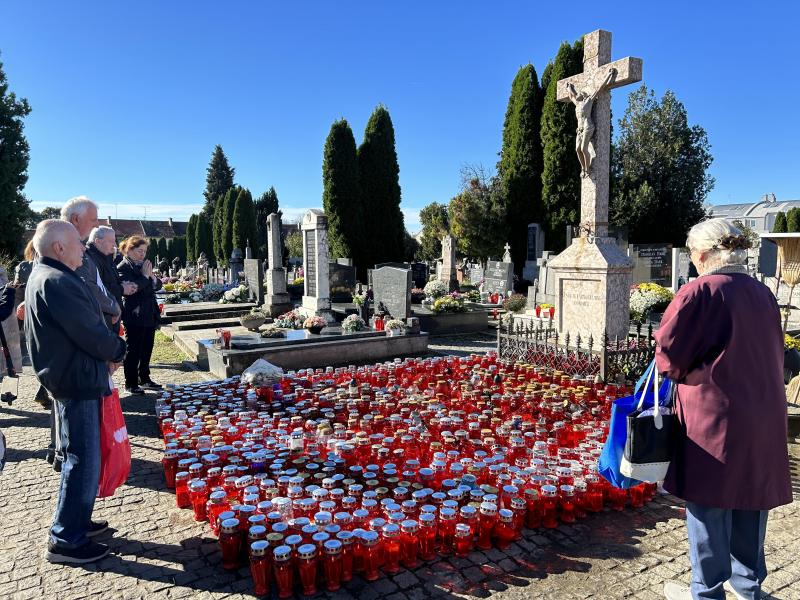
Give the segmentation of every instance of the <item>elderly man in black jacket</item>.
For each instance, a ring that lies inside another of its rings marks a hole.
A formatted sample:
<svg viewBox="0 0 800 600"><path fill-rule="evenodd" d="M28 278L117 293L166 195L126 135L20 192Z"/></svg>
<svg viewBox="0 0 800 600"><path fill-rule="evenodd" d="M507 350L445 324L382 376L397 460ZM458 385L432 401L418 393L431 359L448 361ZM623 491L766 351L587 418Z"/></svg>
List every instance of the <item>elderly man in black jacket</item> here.
<svg viewBox="0 0 800 600"><path fill-rule="evenodd" d="M106 290L115 300L121 308L123 303L123 296L127 296L136 292L137 288L136 284L128 281L123 281L118 272L112 258L116 248L115 235L113 228L106 226L100 226L92 229L88 239L87 248L87 254L92 260L98 270L99 276ZM113 321L111 315L105 314L106 324L117 334L120 330L120 320Z"/></svg>
<svg viewBox="0 0 800 600"><path fill-rule="evenodd" d="M100 413L102 397L109 393L110 376L124 358L126 343L106 326L99 304L87 286L75 272L83 263L85 248L74 225L60 220L45 220L38 224L34 239L34 247L40 258L32 270L25 293L25 334L36 376L55 400L54 409L58 411L60 448L64 456L59 493L46 556L50 562L85 563L100 559L108 553L108 547L91 541L88 537L107 529L107 523L90 521L98 488L100 469Z"/></svg>

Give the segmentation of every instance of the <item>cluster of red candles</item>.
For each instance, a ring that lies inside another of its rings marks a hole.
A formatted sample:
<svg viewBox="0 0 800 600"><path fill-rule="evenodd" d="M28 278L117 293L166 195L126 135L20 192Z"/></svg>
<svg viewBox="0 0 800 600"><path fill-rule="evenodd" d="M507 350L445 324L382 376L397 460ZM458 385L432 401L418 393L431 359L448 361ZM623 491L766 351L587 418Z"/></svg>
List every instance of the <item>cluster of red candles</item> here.
<svg viewBox="0 0 800 600"><path fill-rule="evenodd" d="M556 528L560 522L571 523L606 507L622 511L626 505L639 506L654 496L655 486L644 484L627 491L610 487L597 473L597 461L606 433L611 401L631 389L601 384L535 366L498 360L494 355L409 360L364 367L293 371L271 386L254 388L235 379L168 388L156 404L165 449L163 464L167 487L175 489L177 507L192 508L196 521L206 521L219 539L224 569L236 569L249 561L256 595L266 595L274 585L279 598L290 598L297 588L306 597L323 588L334 592L355 573L370 581L443 555L467 556L473 549L503 548L522 536L522 528Z"/></svg>

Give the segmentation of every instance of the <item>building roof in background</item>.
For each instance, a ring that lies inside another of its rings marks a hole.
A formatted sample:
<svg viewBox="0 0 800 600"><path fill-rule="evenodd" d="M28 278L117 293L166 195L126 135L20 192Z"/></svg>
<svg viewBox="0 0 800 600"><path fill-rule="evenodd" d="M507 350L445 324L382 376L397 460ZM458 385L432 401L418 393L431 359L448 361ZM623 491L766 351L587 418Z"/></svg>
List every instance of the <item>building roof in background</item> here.
<svg viewBox="0 0 800 600"><path fill-rule="evenodd" d="M777 200L774 195L766 195L757 202L751 203L717 204L710 207L710 211L714 217L732 218L745 217L757 218L758 217L763 217L768 214L780 212L785 212L791 209L800 207L800 200Z"/></svg>

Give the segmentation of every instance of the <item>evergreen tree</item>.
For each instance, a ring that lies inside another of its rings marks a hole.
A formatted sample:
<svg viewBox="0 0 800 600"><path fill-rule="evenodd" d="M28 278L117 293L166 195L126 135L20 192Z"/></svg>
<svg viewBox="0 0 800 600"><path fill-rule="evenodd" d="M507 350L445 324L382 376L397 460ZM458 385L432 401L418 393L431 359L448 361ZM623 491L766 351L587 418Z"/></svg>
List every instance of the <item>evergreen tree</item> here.
<svg viewBox="0 0 800 600"><path fill-rule="evenodd" d="M186 262L186 255L187 245L185 236L177 236L170 239L168 243L168 258L171 264L173 259L177 257L181 261L181 266L185 266Z"/></svg>
<svg viewBox="0 0 800 600"><path fill-rule="evenodd" d="M360 243L364 238L364 225L359 188L358 161L355 141L351 128L344 118L333 123L325 143L323 157L323 209L328 218L328 239L332 258L350 257L354 259L354 264L361 264Z"/></svg>
<svg viewBox="0 0 800 600"><path fill-rule="evenodd" d="M776 219L771 232L778 233L788 233L786 213L781 211L776 215Z"/></svg>
<svg viewBox="0 0 800 600"><path fill-rule="evenodd" d="M574 107L571 103L558 102L556 98L557 81L582 72L583 42L581 38L571 46L567 42L562 43L554 61L548 65L543 76L544 99L541 120L541 140L543 148L542 199L545 217L544 225L548 247L558 251L564 248L566 225L577 225L580 219L580 168L575 149L575 139L577 124ZM548 85L544 89L545 78Z"/></svg>
<svg viewBox="0 0 800 600"><path fill-rule="evenodd" d="M234 216L235 204L241 190L238 186L229 190L225 195L223 201L222 228L222 261L227 265L230 259L233 248L233 236Z"/></svg>
<svg viewBox="0 0 800 600"><path fill-rule="evenodd" d="M795 233L800 232L800 208L791 208L788 212L786 216L786 225L787 233Z"/></svg>
<svg viewBox="0 0 800 600"><path fill-rule="evenodd" d="M21 246L26 221L30 213L29 204L22 191L28 179L29 145L23 133L24 125L23 120L31 111L28 101L23 98L18 99L14 92L10 92L2 61L0 63L0 254L15 256Z"/></svg>
<svg viewBox="0 0 800 600"><path fill-rule="evenodd" d="M245 249L249 246L253 254L253 258L259 258L258 243L258 234L256 224L256 214L255 209L250 191L242 187L237 197L234 207L232 236L233 244L233 248L239 248L245 255Z"/></svg>
<svg viewBox="0 0 800 600"><path fill-rule="evenodd" d="M480 167L467 167L462 170L462 179L461 192L450 201L447 211L450 229L457 240L459 251L465 255L483 262L494 256L499 256L502 252L504 233L507 234L507 215L505 214L507 193L503 189L501 180L497 177L488 178Z"/></svg>
<svg viewBox="0 0 800 600"><path fill-rule="evenodd" d="M213 234L211 222L206 214L201 212L198 216L197 221L195 237L195 249L194 251L196 259L199 260L201 253L205 253L208 263L212 266L216 264L216 255L213 246Z"/></svg>
<svg viewBox="0 0 800 600"><path fill-rule="evenodd" d="M218 265L223 265L227 262L224 256L224 234L225 196L224 196L216 203L212 220L212 239L213 255Z"/></svg>
<svg viewBox="0 0 800 600"><path fill-rule="evenodd" d="M228 190L234 186L234 179L235 169L230 166L222 148L220 145L216 145L211 160L207 169L206 184L206 188L204 192L205 204L203 210L207 215L213 215L215 210L216 204L218 199L226 194Z"/></svg>
<svg viewBox="0 0 800 600"><path fill-rule="evenodd" d="M255 209L257 225L257 241L258 255L265 259L268 255L267 242L268 233L267 224L269 214L276 213L282 218L282 212L279 208L278 196L274 187L270 187L268 191L264 192L255 202Z"/></svg>
<svg viewBox="0 0 800 600"><path fill-rule="evenodd" d="M196 260L195 250L196 244L196 231L198 218L196 214L192 214L188 222L186 232L186 255L187 261L195 262Z"/></svg>
<svg viewBox="0 0 800 600"><path fill-rule="evenodd" d="M614 193L611 199L611 222L617 225L627 226L631 243L670 243L680 247L685 241L687 230L707 215L703 204L715 181L706 173L713 159L706 133L699 125L689 126L685 106L668 90L659 102L643 84L637 91L631 93L625 114L619 122L619 136L612 155L612 176L614 180Z"/></svg>
<svg viewBox="0 0 800 600"><path fill-rule="evenodd" d="M160 237L157 241L156 248L156 253L159 259L165 258L168 260L170 259L168 247L166 239L164 237Z"/></svg>
<svg viewBox="0 0 800 600"><path fill-rule="evenodd" d="M150 261L154 268L157 268L156 262L157 248L157 241L153 238L148 239L148 245L145 257L145 259Z"/></svg>
<svg viewBox="0 0 800 600"><path fill-rule="evenodd" d="M541 202L542 151L540 133L542 94L534 66L529 64L520 68L513 81L503 128L503 143L498 166L498 171L505 197L505 232L512 249L512 259L517 273L521 274L527 255L527 223L541 221L544 215Z"/></svg>
<svg viewBox="0 0 800 600"><path fill-rule="evenodd" d="M446 205L434 202L424 207L420 212L420 222L422 226L422 233L420 237L420 244L419 255L422 260L438 260L441 256L441 238L448 233L450 228L448 217L448 210Z"/></svg>
<svg viewBox="0 0 800 600"><path fill-rule="evenodd" d="M361 262L357 265L361 278L366 274L366 269L380 262L401 260L403 255L404 218L400 208L401 192L399 181L399 168L395 146L395 138L393 126L388 110L381 105L374 110L367 123L363 141L358 150L359 190L363 201L362 206L363 224L370 229L362 232L364 245L361 251Z"/></svg>

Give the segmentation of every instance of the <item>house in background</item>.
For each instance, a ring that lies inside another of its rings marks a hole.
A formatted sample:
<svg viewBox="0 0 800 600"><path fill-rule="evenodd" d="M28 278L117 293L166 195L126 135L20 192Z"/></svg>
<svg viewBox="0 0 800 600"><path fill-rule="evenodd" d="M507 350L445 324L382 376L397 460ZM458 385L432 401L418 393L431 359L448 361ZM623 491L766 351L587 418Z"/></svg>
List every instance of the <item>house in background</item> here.
<svg viewBox="0 0 800 600"><path fill-rule="evenodd" d="M756 203L720 204L710 206L710 214L714 217L720 217L730 220L738 220L758 234L771 232L779 212L787 212L793 208L800 208L800 200L777 200L775 194L766 194Z"/></svg>

